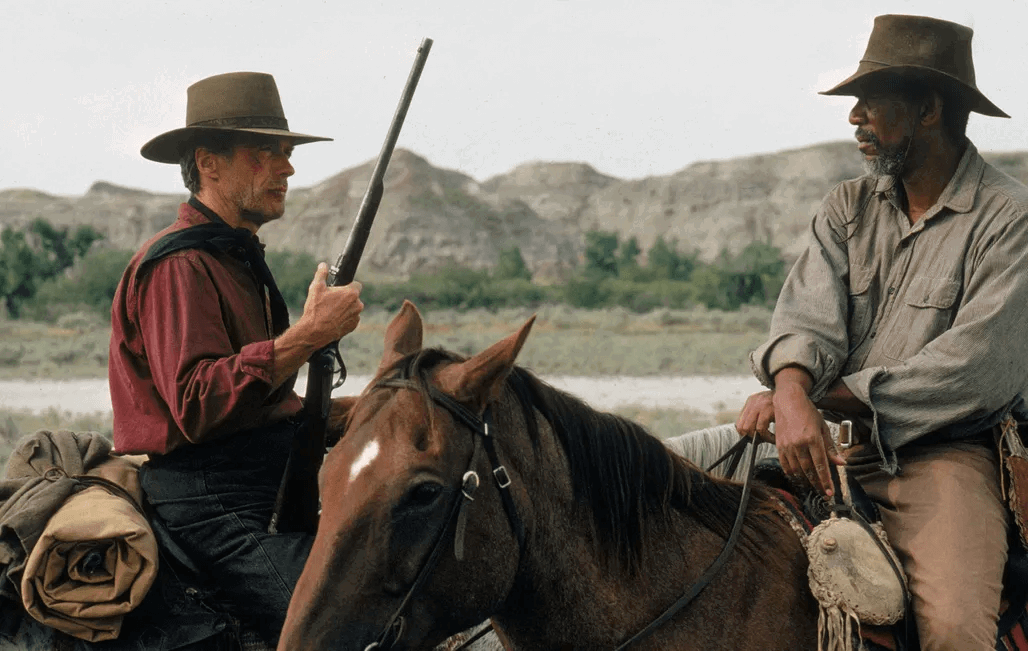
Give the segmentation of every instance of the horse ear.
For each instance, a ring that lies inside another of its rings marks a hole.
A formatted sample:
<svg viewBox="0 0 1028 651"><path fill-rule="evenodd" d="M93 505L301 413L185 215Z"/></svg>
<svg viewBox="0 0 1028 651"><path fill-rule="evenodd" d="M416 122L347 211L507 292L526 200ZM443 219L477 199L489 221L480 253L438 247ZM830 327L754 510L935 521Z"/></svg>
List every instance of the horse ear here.
<svg viewBox="0 0 1028 651"><path fill-rule="evenodd" d="M454 396L458 401L476 404L479 409L484 408L486 404L499 399L502 386L513 366L514 362L528 335L536 317L532 316L516 333L498 342L486 350L464 362L448 366L439 372L436 380L442 390Z"/></svg>
<svg viewBox="0 0 1028 651"><path fill-rule="evenodd" d="M415 305L405 299L399 311L386 328L384 354L376 373L376 377L382 374L403 358L421 350L423 338L423 324L421 316Z"/></svg>

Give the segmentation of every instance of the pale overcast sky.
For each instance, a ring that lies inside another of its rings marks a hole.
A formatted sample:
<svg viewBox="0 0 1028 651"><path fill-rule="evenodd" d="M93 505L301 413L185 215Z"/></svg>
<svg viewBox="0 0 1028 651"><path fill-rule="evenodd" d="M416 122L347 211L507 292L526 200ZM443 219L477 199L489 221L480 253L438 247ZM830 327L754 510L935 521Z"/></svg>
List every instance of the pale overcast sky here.
<svg viewBox="0 0 1028 651"><path fill-rule="evenodd" d="M582 161L620 179L669 174L697 161L780 150L853 137L846 116L852 100L817 95L855 71L877 13L927 14L972 26L978 85L1012 120L972 115L969 133L981 150L1028 150L1028 3L1023 0L769 1L457 0L357 1L153 0L0 0L1 52L5 65L0 91L0 127L4 135L0 165L0 188L29 187L56 194L81 195L96 179L161 192L184 192L176 168L141 159L138 148L156 134L184 125L186 86L203 77L233 70L266 71L275 75L292 129L336 138L334 142L303 145L294 155L294 187L306 187L377 155L421 38L435 41L398 145L415 151L437 166L461 170L480 181L531 160Z"/></svg>

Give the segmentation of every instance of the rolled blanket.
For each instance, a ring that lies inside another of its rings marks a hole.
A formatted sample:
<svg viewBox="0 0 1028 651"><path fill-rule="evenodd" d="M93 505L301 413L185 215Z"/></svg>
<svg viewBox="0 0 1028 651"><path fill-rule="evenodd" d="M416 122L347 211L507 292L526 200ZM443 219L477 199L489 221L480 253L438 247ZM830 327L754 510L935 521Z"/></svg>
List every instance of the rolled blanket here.
<svg viewBox="0 0 1028 651"><path fill-rule="evenodd" d="M113 459L91 473L123 486L127 483L128 493L124 494L101 485L89 487L69 497L50 519L28 558L21 584L22 604L32 616L42 623L81 639L92 642L116 638L119 634L124 616L141 603L156 578L158 566L158 547L149 523L131 499L139 484L133 485L134 469L125 467L120 459Z"/></svg>

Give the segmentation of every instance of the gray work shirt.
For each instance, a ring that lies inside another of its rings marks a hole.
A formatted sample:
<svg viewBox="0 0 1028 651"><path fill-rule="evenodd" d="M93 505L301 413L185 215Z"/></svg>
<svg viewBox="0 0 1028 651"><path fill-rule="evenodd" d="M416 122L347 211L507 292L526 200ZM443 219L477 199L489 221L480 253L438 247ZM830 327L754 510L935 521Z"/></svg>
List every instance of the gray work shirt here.
<svg viewBox="0 0 1028 651"><path fill-rule="evenodd" d="M952 440L975 435L998 423L1009 412L1024 415L1028 380L1028 188L986 163L969 142L956 170L936 204L911 226L894 178L867 176L841 183L828 194L812 222L809 246L792 268L778 300L768 341L750 355L754 373L765 386L772 387L774 373L791 364L805 368L815 380L811 398L817 402L839 378L874 414L865 420L888 471L896 473L895 449L931 434L931 440Z"/></svg>

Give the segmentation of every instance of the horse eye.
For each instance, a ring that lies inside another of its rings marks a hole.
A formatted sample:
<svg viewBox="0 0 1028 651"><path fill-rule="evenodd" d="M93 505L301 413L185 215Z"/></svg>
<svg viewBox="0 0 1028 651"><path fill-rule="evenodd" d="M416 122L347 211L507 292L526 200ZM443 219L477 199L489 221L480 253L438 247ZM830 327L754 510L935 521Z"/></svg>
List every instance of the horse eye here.
<svg viewBox="0 0 1028 651"><path fill-rule="evenodd" d="M442 492L442 486L436 483L426 482L414 486L408 493L406 502L409 506L416 507L425 507L429 506L435 502Z"/></svg>

